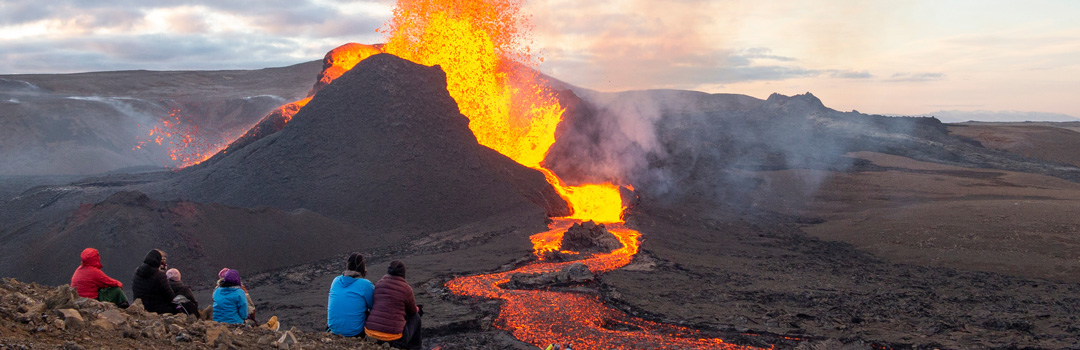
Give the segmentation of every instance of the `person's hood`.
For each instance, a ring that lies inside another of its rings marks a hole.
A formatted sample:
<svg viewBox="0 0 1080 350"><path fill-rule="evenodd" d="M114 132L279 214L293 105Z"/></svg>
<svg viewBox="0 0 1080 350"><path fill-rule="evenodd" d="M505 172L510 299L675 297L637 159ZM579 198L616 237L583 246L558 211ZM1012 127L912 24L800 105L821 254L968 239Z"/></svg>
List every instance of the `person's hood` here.
<svg viewBox="0 0 1080 350"><path fill-rule="evenodd" d="M144 257L143 264L148 265L153 268L159 268L161 263L162 257L165 255L159 250L153 249Z"/></svg>
<svg viewBox="0 0 1080 350"><path fill-rule="evenodd" d="M348 287L355 282L364 277L358 272L349 270L347 270L342 274L342 278L338 279L339 283L341 283L343 287Z"/></svg>
<svg viewBox="0 0 1080 350"><path fill-rule="evenodd" d="M100 256L98 251L94 248L86 248L81 254L81 265L86 266L99 268L99 269L103 267L100 261Z"/></svg>
<svg viewBox="0 0 1080 350"><path fill-rule="evenodd" d="M162 251L155 249L149 252L144 259L143 264L138 267L135 273L138 276L146 278L154 275L159 269L162 256Z"/></svg>

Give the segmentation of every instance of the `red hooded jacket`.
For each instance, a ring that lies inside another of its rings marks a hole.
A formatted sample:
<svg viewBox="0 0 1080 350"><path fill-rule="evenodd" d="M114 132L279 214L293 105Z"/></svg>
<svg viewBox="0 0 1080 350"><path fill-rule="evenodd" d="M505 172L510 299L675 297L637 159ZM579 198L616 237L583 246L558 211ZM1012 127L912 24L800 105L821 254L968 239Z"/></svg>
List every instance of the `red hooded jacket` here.
<svg viewBox="0 0 1080 350"><path fill-rule="evenodd" d="M124 285L119 281L109 277L101 270L100 256L98 251L93 248L86 248L81 254L82 263L76 270L71 279L71 286L75 288L79 296L88 298L97 299L99 289L111 287L121 287Z"/></svg>

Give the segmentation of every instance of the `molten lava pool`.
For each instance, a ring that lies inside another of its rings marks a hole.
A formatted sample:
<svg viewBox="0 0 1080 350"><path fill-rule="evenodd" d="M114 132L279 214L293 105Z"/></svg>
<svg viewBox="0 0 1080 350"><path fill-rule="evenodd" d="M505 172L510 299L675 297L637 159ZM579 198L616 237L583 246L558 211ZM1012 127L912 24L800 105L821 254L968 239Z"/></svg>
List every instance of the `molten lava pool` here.
<svg viewBox="0 0 1080 350"><path fill-rule="evenodd" d="M571 343L574 350L603 349L757 349L726 343L721 339L705 337L695 330L643 320L606 306L595 295L541 290L503 290L499 285L509 281L512 275L520 273L539 273L557 271L575 262L585 263L593 273L602 273L623 267L629 263L638 250L640 233L617 223L604 225L623 243L623 247L606 254L599 254L582 260L565 262L549 262L542 260L510 271L455 278L447 283L447 287L455 294L473 297L505 300L494 326L511 332L518 340L542 347L552 343ZM537 253L558 245L562 235L576 220L557 218L548 231L531 236Z"/></svg>

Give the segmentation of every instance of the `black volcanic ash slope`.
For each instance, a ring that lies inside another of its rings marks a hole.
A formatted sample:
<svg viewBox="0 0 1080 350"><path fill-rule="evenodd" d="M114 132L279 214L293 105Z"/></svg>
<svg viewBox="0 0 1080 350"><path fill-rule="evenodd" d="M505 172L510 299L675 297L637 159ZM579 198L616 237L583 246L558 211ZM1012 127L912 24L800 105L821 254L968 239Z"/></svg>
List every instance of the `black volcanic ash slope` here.
<svg viewBox="0 0 1080 350"><path fill-rule="evenodd" d="M442 229L480 220L497 214L511 212L533 216L566 214L567 206L539 172L527 168L478 143L468 127L468 119L461 114L446 89L445 73L438 67L426 67L383 53L364 60L317 94L282 130L227 155L218 162L183 174L166 185L147 189L166 198L176 198L246 207L266 205L284 209L304 208L366 228L381 229Z"/></svg>
<svg viewBox="0 0 1080 350"><path fill-rule="evenodd" d="M139 192L121 190L98 203L83 205L71 216L42 233L24 241L7 242L0 250L8 258L0 262L1 275L50 284L66 284L79 261L79 254L86 247L95 247L100 251L105 271L126 284L148 250L157 248L167 251L169 264L182 270L187 284L212 282L221 267L230 267L246 273L273 269L340 254L341 247L363 241L364 237L333 221L307 210L283 211L271 208L235 208L218 204L154 200Z"/></svg>

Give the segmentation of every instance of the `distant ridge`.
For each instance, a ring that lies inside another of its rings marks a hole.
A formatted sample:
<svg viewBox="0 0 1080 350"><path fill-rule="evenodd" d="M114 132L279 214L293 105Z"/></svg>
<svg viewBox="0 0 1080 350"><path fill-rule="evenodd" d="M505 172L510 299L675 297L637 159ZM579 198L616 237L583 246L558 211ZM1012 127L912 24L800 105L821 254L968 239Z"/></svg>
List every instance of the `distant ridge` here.
<svg viewBox="0 0 1080 350"><path fill-rule="evenodd" d="M934 112L917 115L920 116L933 116L945 123L957 123L971 121L994 122L1023 122L1030 121L1067 122L1075 122L1080 121L1080 118L1065 114L1058 113L1038 112L1016 111L989 111L983 110L971 111L949 110L943 110Z"/></svg>

